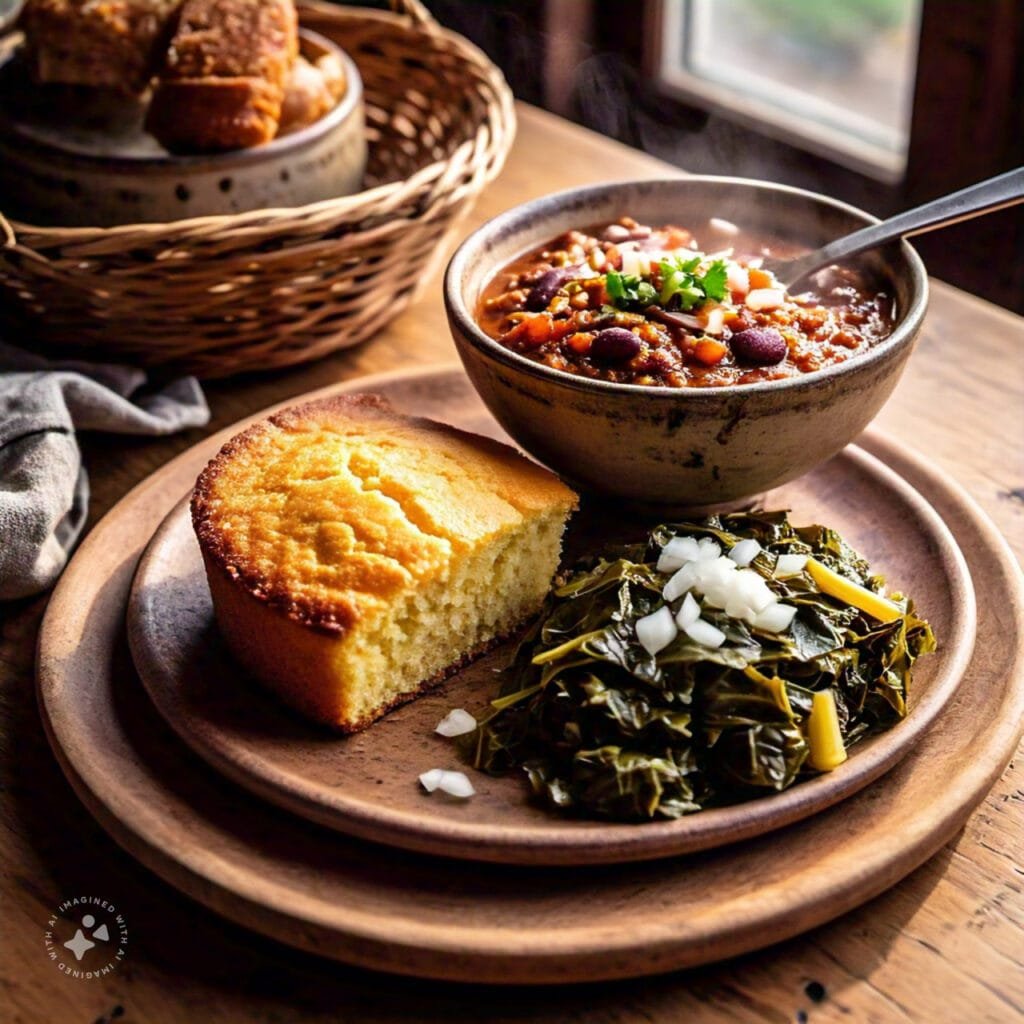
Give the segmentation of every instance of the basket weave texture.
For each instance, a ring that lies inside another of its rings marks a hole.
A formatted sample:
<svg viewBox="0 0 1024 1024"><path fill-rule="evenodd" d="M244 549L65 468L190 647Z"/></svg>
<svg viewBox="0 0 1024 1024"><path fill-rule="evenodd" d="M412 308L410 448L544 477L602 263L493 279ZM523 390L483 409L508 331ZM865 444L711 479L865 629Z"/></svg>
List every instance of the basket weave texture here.
<svg viewBox="0 0 1024 1024"><path fill-rule="evenodd" d="M503 164L514 137L515 123L511 94L499 70L472 44L439 26L417 0L395 0L395 13L300 2L300 23L338 42L357 63L364 82L369 154L364 192L302 207L107 228L38 227L0 218L0 330L14 343L148 366L160 366L209 378L303 362L365 340L407 305L443 253L445 238Z"/></svg>

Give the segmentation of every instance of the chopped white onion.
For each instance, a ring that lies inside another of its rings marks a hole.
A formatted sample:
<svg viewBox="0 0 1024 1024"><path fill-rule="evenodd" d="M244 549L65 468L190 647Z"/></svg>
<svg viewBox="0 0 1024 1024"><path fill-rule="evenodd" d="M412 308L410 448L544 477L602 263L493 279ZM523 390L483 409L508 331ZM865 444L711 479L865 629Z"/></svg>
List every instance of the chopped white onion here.
<svg viewBox="0 0 1024 1024"><path fill-rule="evenodd" d="M708 311L704 328L704 332L711 335L719 335L723 333L724 329L726 312L725 308L720 306L712 308Z"/></svg>
<svg viewBox="0 0 1024 1024"><path fill-rule="evenodd" d="M697 560L704 561L718 559L722 553L720 545L710 538L703 538L699 541L698 548Z"/></svg>
<svg viewBox="0 0 1024 1024"><path fill-rule="evenodd" d="M745 303L748 308L755 311L769 310L781 306L785 301L785 291L779 288L761 288L752 290L746 295Z"/></svg>
<svg viewBox="0 0 1024 1024"><path fill-rule="evenodd" d="M746 602L741 595L735 593L728 595L724 610L729 617L739 620L752 621L756 614Z"/></svg>
<svg viewBox="0 0 1024 1024"><path fill-rule="evenodd" d="M445 773L443 769L435 768L423 773L419 777L419 782L428 793L434 792L440 784Z"/></svg>
<svg viewBox="0 0 1024 1024"><path fill-rule="evenodd" d="M739 541L724 555L721 546L711 538L675 537L666 544L659 557L658 570L674 572L662 590L667 603L685 598L674 619L667 605L636 622L637 638L646 651L654 655L669 645L680 630L704 646L717 647L724 643L724 634L710 623L700 618L700 603L694 595L702 595L705 606L723 610L729 616L770 632L784 632L791 623L796 608L781 604L763 577L749 566L762 550L759 541L747 538ZM800 555L781 555L776 560L776 575L790 575L803 570L807 557Z"/></svg>
<svg viewBox="0 0 1024 1024"><path fill-rule="evenodd" d="M728 235L735 235L739 233L739 229L737 225L732 222L722 218L712 217L708 222L710 227L717 232Z"/></svg>
<svg viewBox="0 0 1024 1024"><path fill-rule="evenodd" d="M774 575L780 578L794 576L804 571L809 556L798 554L784 554L778 556L775 568Z"/></svg>
<svg viewBox="0 0 1024 1024"><path fill-rule="evenodd" d="M623 275L634 276L641 276L641 260L634 243L627 243L619 247L621 258L621 271Z"/></svg>
<svg viewBox="0 0 1024 1024"><path fill-rule="evenodd" d="M461 799L467 799L473 796L476 792L469 778L462 771L444 771L438 787L443 792L453 797Z"/></svg>
<svg viewBox="0 0 1024 1024"><path fill-rule="evenodd" d="M680 629L685 630L700 618L700 606L691 593L687 593L682 605L675 619L677 625Z"/></svg>
<svg viewBox="0 0 1024 1024"><path fill-rule="evenodd" d="M697 578L697 562L688 562L679 569L669 580L663 590L663 597L668 602L672 602L681 596L694 586Z"/></svg>
<svg viewBox="0 0 1024 1024"><path fill-rule="evenodd" d="M753 625L757 628L774 633L780 633L789 629L797 610L795 606L788 605L781 603L775 603L759 612L754 620Z"/></svg>
<svg viewBox="0 0 1024 1024"><path fill-rule="evenodd" d="M741 595L747 605L757 613L776 602L777 598L760 575L751 569L743 569L738 571L734 584L735 592Z"/></svg>
<svg viewBox="0 0 1024 1024"><path fill-rule="evenodd" d="M750 291L749 273L747 269L738 263L730 262L727 266L727 285L730 292L744 296Z"/></svg>
<svg viewBox="0 0 1024 1024"><path fill-rule="evenodd" d="M737 566L733 561L723 555L716 558L710 559L697 563L697 583L705 588L718 585L729 585L737 571Z"/></svg>
<svg viewBox="0 0 1024 1024"><path fill-rule="evenodd" d="M439 723L435 728L435 732L447 738L456 737L474 731L477 726L476 718L462 708L452 709Z"/></svg>
<svg viewBox="0 0 1024 1024"><path fill-rule="evenodd" d="M726 638L724 633L712 624L703 619L698 619L683 631L695 642L709 648L718 648L723 644Z"/></svg>
<svg viewBox="0 0 1024 1024"><path fill-rule="evenodd" d="M733 546L727 556L738 566L745 566L749 565L761 550L761 545L756 539L743 539Z"/></svg>
<svg viewBox="0 0 1024 1024"><path fill-rule="evenodd" d="M637 620L635 626L637 637L640 643L651 655L655 655L670 644L675 638L677 634L677 628L670 609L666 606L662 606L655 612Z"/></svg>
<svg viewBox="0 0 1024 1024"><path fill-rule="evenodd" d="M692 537L675 537L668 541L661 551L656 567L659 572L671 572L681 568L687 562L696 561L699 557L699 548L697 540Z"/></svg>

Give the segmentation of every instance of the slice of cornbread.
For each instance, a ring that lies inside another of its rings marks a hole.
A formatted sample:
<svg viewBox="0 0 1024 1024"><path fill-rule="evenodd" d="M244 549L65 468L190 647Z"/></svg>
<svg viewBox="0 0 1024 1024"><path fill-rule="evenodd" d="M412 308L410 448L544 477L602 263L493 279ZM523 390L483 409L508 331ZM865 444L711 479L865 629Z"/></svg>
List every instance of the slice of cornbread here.
<svg viewBox="0 0 1024 1024"><path fill-rule="evenodd" d="M254 146L270 141L277 132L286 85L298 51L297 16L293 0L184 0L149 109L146 127L171 152L211 152Z"/></svg>
<svg viewBox="0 0 1024 1024"><path fill-rule="evenodd" d="M228 442L199 478L192 501L192 517L205 563L219 627L236 658L298 711L346 732L356 731L441 678L520 624L541 605L558 564L562 531L577 499L555 476L499 443L428 420L400 416L376 395L334 397L290 408L252 427Z"/></svg>
<svg viewBox="0 0 1024 1024"><path fill-rule="evenodd" d="M126 93L140 93L148 83L168 32L169 21L183 0L27 0L21 20L40 81L113 88Z"/></svg>

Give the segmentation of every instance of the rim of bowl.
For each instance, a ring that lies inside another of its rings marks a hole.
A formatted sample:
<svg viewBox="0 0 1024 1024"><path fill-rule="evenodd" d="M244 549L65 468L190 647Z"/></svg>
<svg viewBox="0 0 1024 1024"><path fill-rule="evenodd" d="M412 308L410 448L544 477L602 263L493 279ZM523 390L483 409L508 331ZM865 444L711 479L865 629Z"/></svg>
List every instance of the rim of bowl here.
<svg viewBox="0 0 1024 1024"><path fill-rule="evenodd" d="M526 217L537 206L607 194L618 189L635 186L695 183L738 185L770 193L787 193L852 215L867 224L880 223L880 219L852 205L806 189L755 179L713 175L687 175L679 177L643 179L622 179L558 191L527 201L490 219L469 235L458 247L445 270L443 289L446 310L476 350L508 367L573 390L622 395L639 395L660 400L710 400L718 396L806 390L826 379L855 371L881 360L913 339L924 317L929 295L928 276L921 257L905 239L900 240L901 253L909 266L912 300L891 333L875 346L843 362L797 376L759 382L695 388L674 388L613 382L582 377L539 364L501 345L480 328L468 309L457 283L464 267L494 234Z"/></svg>
<svg viewBox="0 0 1024 1024"><path fill-rule="evenodd" d="M129 173L150 173L213 170L226 170L245 165L256 164L304 147L347 121L359 106L363 96L363 84L357 65L344 49L332 40L313 30L300 27L298 33L301 41L310 42L337 56L341 62L346 76L346 91L337 105L310 125L260 145L211 154L189 154L177 155L170 153L137 156L99 155L61 148L38 138L17 133L18 142L29 146L42 155L49 153L58 154L62 160L85 166ZM21 46L13 46L6 55L7 60L11 59ZM12 126L0 115L0 122L8 131Z"/></svg>

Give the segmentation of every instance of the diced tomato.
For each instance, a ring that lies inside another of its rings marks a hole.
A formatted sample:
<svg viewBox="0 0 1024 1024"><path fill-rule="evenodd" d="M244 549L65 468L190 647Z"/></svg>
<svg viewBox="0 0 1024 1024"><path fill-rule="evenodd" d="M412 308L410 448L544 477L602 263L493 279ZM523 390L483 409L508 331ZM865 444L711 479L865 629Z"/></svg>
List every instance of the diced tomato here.
<svg viewBox="0 0 1024 1024"><path fill-rule="evenodd" d="M557 319L553 322L550 336L554 340L559 340L572 332L576 329L577 325L573 317Z"/></svg>
<svg viewBox="0 0 1024 1024"><path fill-rule="evenodd" d="M728 348L725 344L709 338L703 338L696 343L693 352L695 358L705 366L713 366L718 364L728 352Z"/></svg>
<svg viewBox="0 0 1024 1024"><path fill-rule="evenodd" d="M574 352L581 355L584 355L589 352L593 341L593 334L586 332L579 332L570 335L564 343Z"/></svg>
<svg viewBox="0 0 1024 1024"><path fill-rule="evenodd" d="M506 335L507 340L516 342L523 348L538 348L550 339L552 330L552 317L546 312L524 318L521 322Z"/></svg>
<svg viewBox="0 0 1024 1024"><path fill-rule="evenodd" d="M675 226L668 226L665 230L665 243L664 248L667 250L672 250L688 246L692 238L692 232Z"/></svg>

